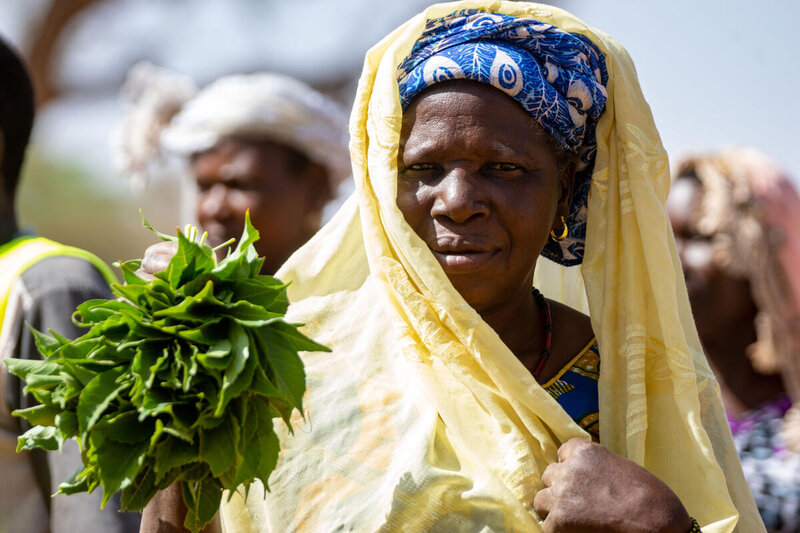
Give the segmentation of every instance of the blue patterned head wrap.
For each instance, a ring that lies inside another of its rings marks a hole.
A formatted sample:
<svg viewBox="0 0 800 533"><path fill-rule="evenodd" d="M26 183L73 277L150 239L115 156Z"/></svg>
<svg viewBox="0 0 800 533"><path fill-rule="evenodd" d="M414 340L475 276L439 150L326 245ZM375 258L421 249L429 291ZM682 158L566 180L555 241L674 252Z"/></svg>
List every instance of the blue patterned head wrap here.
<svg viewBox="0 0 800 533"><path fill-rule="evenodd" d="M573 200L567 220L569 231L567 238L560 242L549 240L541 255L567 267L582 262L586 231L586 206L596 150L595 126L604 109L607 98L606 86L608 77L603 54L584 36L565 32L554 26L539 21L474 10L462 10L442 18L429 20L423 33L399 68L398 79L402 108L406 109L415 96L428 87L447 80L466 79L488 84L506 93L520 103L563 147L580 157L573 190Z"/></svg>

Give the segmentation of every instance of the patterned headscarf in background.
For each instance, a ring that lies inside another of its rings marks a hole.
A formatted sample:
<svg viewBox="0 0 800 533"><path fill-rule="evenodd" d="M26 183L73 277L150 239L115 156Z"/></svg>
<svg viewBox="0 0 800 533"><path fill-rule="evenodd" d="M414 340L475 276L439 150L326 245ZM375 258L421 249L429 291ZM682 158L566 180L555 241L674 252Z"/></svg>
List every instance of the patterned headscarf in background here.
<svg viewBox="0 0 800 533"><path fill-rule="evenodd" d="M584 36L566 32L551 25L534 20L472 10L464 10L443 18L429 21L423 34L399 69L398 81L403 109L425 88L447 80L466 79L488 84L504 92L521 104L562 147L578 156L578 166L573 189L573 201L566 222L570 232L562 242L548 241L542 255L564 266L580 264L583 254L586 230L586 205L596 149L595 124L604 110L607 98L606 85L608 78L603 54Z"/></svg>
<svg viewBox="0 0 800 533"><path fill-rule="evenodd" d="M780 373L794 405L788 416L785 428L787 443L796 451L800 451L800 197L791 182L777 164L763 153L751 148L730 148L717 153L690 157L681 162L677 170L676 176L697 176L704 188L701 212L697 214L697 225L699 232L712 238L715 248L715 260L720 267L733 275L748 278L758 311L756 320L757 340L747 351L755 368L764 373Z"/></svg>

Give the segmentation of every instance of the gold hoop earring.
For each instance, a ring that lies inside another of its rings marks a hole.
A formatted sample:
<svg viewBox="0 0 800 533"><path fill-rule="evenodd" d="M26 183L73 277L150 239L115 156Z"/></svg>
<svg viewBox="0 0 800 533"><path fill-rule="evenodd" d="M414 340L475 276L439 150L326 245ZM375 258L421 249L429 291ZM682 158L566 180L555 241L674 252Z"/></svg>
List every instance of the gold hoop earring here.
<svg viewBox="0 0 800 533"><path fill-rule="evenodd" d="M551 239L556 242L560 242L566 239L568 235L568 226L565 220L565 216L560 216L561 222L563 226L563 230L560 235L556 235L551 228L550 235Z"/></svg>

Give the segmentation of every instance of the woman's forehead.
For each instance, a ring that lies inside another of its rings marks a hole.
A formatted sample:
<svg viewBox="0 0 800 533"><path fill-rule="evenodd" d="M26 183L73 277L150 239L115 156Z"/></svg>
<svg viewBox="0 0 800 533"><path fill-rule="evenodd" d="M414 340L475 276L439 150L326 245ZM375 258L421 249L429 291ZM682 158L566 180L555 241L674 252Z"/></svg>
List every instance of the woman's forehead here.
<svg viewBox="0 0 800 533"><path fill-rule="evenodd" d="M485 84L468 81L452 81L433 86L420 94L411 104L403 115L401 142L406 142L411 134L433 135L437 132L444 133L454 128L463 129L471 128L495 130L495 135L512 138L522 134L525 138L544 136L544 131L533 117L517 102L501 91Z"/></svg>

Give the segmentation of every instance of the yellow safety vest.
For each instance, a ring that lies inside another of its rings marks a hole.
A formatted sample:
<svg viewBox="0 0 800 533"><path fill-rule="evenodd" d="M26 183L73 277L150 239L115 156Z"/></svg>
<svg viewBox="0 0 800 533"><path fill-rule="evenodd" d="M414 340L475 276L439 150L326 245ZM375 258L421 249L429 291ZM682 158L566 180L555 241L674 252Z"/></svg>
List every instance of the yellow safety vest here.
<svg viewBox="0 0 800 533"><path fill-rule="evenodd" d="M9 242L0 247L0 326L4 323L5 313L11 289L16 279L27 269L36 263L49 257L58 256L70 256L84 259L97 268L109 283L117 283L117 279L108 265L90 252L73 247L60 244L54 241L44 238L23 236Z"/></svg>

